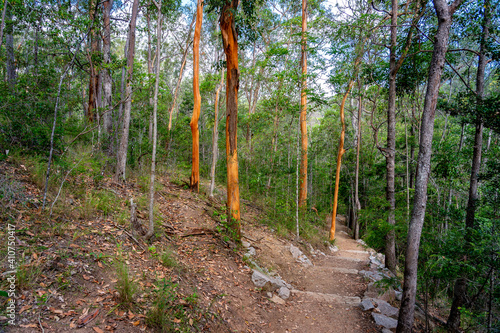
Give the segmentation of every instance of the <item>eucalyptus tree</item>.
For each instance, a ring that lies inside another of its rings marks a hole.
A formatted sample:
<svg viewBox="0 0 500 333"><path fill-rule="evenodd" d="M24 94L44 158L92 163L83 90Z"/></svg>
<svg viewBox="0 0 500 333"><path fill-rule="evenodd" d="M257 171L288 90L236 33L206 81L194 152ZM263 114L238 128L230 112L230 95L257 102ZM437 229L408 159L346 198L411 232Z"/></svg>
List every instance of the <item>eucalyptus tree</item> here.
<svg viewBox="0 0 500 333"><path fill-rule="evenodd" d="M125 172L126 168L127 153L129 140L129 134L131 115L132 93L132 80L135 54L136 34L136 24L139 8L139 0L134 0L132 6L132 12L129 25L127 48L127 68L125 88L125 101L122 124L120 124L121 130L120 144L117 153L117 161L115 175L115 180L125 180L126 176Z"/></svg>
<svg viewBox="0 0 500 333"><path fill-rule="evenodd" d="M417 282L417 271L420 240L426 209L428 180L430 171L430 163L432 151L432 141L434 126L435 112L441 79L445 61L445 57L448 46L449 32L452 22L453 15L463 0L455 0L449 6L445 0L433 0L438 21L438 25L434 40L434 48L430 68L422 118L419 152L418 156L414 203L408 231L403 288L403 292L397 327L397 332L411 332L413 327Z"/></svg>
<svg viewBox="0 0 500 333"><path fill-rule="evenodd" d="M190 180L190 187L198 192L199 192L199 137L198 121L200 116L201 98L199 84L199 61L200 55L199 48L201 31L203 16L203 4L202 0L198 0L196 14L196 22L194 34L193 51L193 82L194 104L193 113L190 124L192 135L192 170Z"/></svg>

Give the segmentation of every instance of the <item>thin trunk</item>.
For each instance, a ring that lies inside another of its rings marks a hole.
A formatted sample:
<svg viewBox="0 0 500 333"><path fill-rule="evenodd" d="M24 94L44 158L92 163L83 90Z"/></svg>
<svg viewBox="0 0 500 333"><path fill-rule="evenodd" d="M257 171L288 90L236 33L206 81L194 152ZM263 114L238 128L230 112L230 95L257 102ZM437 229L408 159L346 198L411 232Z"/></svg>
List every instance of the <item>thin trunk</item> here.
<svg viewBox="0 0 500 333"><path fill-rule="evenodd" d="M113 108L112 103L112 81L111 72L109 68L111 64L111 53L110 49L111 45L111 36L110 15L111 9L113 5L113 0L108 0L103 3L104 9L103 17L104 23L103 50L103 57L105 65L103 72L103 87L104 93L103 108L105 112L103 116L103 126L105 130L108 134L111 133L113 128L112 123L112 112Z"/></svg>
<svg viewBox="0 0 500 333"><path fill-rule="evenodd" d="M162 17L161 9L162 1L157 2L155 0L154 2L158 9L157 28L156 62L156 73L154 94L153 103L153 113L152 117L153 127L152 140L153 138L152 156L150 180L150 186L149 219L149 228L145 238L150 239L154 233L154 196L155 192L154 187L155 183L156 161L157 137L157 114L158 100L160 64L160 54L162 34Z"/></svg>
<svg viewBox="0 0 500 333"><path fill-rule="evenodd" d="M192 171L190 179L190 187L198 192L199 192L199 132L198 121L200 116L201 102L201 97L199 87L199 47L202 23L203 15L203 1L198 0L197 6L196 23L194 34L193 49L193 82L194 104L193 113L190 124L192 135Z"/></svg>
<svg viewBox="0 0 500 333"><path fill-rule="evenodd" d="M17 76L16 73L16 65L14 51L14 39L13 32L12 15L12 11L13 10L9 9L7 14L9 23L6 28L6 66L7 82L10 88L13 89L15 85Z"/></svg>
<svg viewBox="0 0 500 333"><path fill-rule="evenodd" d="M362 105L361 83L358 78L359 88L358 113L357 116L357 134L356 157L355 177L354 192L354 224L353 222L354 236L355 241L359 238L358 213L361 209L361 205L359 199L359 171L360 159L361 137L361 127Z"/></svg>
<svg viewBox="0 0 500 333"><path fill-rule="evenodd" d="M125 174L128 144L131 113L132 91L132 86L133 64L135 53L135 38L136 22L138 11L139 0L134 0L132 8L132 14L129 26L129 40L127 60L127 73L125 94L126 96L122 126L122 132L119 149L117 155L117 166L115 176L116 181L120 179L125 180L126 174Z"/></svg>
<svg viewBox="0 0 500 333"><path fill-rule="evenodd" d="M299 209L300 201L299 186L301 189L301 185L299 185L299 179L301 175L299 177L299 162L301 158L300 157L300 146L299 142L301 141L300 133L301 135L301 121L299 117L299 124L297 132L297 143L296 150L297 154L296 167L296 217L296 238L298 241L299 237Z"/></svg>
<svg viewBox="0 0 500 333"><path fill-rule="evenodd" d="M398 70L396 60L397 34L397 30L398 0L392 0L391 27L390 64L388 101L387 120L387 139L386 162L386 179L387 183L386 192L386 198L389 205L389 209L387 221L391 228L386 236L385 249L385 263L387 267L391 272L396 273L396 267L395 232L394 228L395 224L395 164L396 142L396 75Z"/></svg>
<svg viewBox="0 0 500 333"><path fill-rule="evenodd" d="M340 177L341 162L343 154L345 153L344 145L345 133L345 116L344 112L345 102L352 87L354 82L355 81L351 80L344 95L340 108L340 115L342 127L341 132L338 151L336 173L334 193L332 215L332 220L330 232L329 237L330 241L333 241L335 237L336 225L336 220L338 201L338 196Z"/></svg>
<svg viewBox="0 0 500 333"><path fill-rule="evenodd" d="M226 2L222 10L219 22L222 35L224 50L226 55L227 73L226 100L226 136L227 182L227 192L228 224L232 230L234 235L237 240L241 240L240 211L237 148L237 123L238 101L239 76L238 61L238 48L237 35L234 16L237 11L239 0L231 0L230 2Z"/></svg>
<svg viewBox="0 0 500 333"><path fill-rule="evenodd" d="M210 192L209 196L213 198L213 193L215 185L215 177L216 165L218 157L218 128L219 122L218 115L219 95L222 88L223 87L224 73L223 69L221 69L221 81L216 91L215 103L214 114L215 112L214 121L214 125L212 145L212 156L211 175Z"/></svg>
<svg viewBox="0 0 500 333"><path fill-rule="evenodd" d="M148 75L151 77L153 73L153 62L151 54L151 38L150 17L150 13L148 10L146 14L147 30L147 61ZM148 138L150 142L152 141L153 129L153 120L152 113L149 118L149 123ZM150 94L149 101L149 105L152 109L154 103L153 96L152 98ZM156 56L154 58L158 59Z"/></svg>
<svg viewBox="0 0 500 333"><path fill-rule="evenodd" d="M397 333L411 332L413 327L416 294L418 254L427 201L427 188L430 169L430 162L432 150L432 141L434 126L435 112L446 52L448 47L449 31L452 20L452 15L463 0L456 0L448 7L446 0L434 0L434 5L438 19L438 26L435 38L433 53L430 65L428 82L422 118L419 152L417 164L417 174L415 188L414 206L408 230L406 255L404 277L403 292L397 328Z"/></svg>
<svg viewBox="0 0 500 333"><path fill-rule="evenodd" d="M405 147L406 153L405 151L406 157L406 186L407 190L406 193L407 213L407 217L409 220L410 212L410 174L411 172L409 168L409 161L408 140L407 127L406 112L404 117L405 129Z"/></svg>
<svg viewBox="0 0 500 333"><path fill-rule="evenodd" d="M307 0L302 0L302 25L301 48L302 85L301 88L301 102L300 121L301 143L301 155L300 178L300 183L299 206L301 209L305 209L307 205L307 151L308 147L307 130L307 95L306 91L307 87L307 17Z"/></svg>
<svg viewBox="0 0 500 333"><path fill-rule="evenodd" d="M168 129L170 132L172 125L172 118L173 112L175 108L176 102L178 95L179 90L183 75L183 73L185 66L189 49L190 40L190 36L194 23L195 25L196 19L196 15L194 15L188 32L185 49L184 48L183 58L182 58L180 71L175 90L174 94L173 99L172 105L169 111L169 120Z"/></svg>
<svg viewBox="0 0 500 333"><path fill-rule="evenodd" d="M0 27L0 48L1 48L3 41L3 33L5 25L6 10L8 5L8 1L6 0L4 1L4 5L2 13L2 21Z"/></svg>
<svg viewBox="0 0 500 333"><path fill-rule="evenodd" d="M340 177L341 162L343 154L345 153L344 145L345 133L345 112L344 112L346 100L354 83L354 79L351 79L348 84L347 88L342 100L340 107L340 115L342 127L339 143L338 153L337 158L337 162L335 183L333 201L332 217L332 221L330 230L329 235L329 240L333 241L335 237L336 225L336 220L338 201L338 196ZM355 72L353 77L356 77L361 60L363 52L364 44L368 38L365 38L362 42L359 53L356 58L354 62L354 66Z"/></svg>
<svg viewBox="0 0 500 333"><path fill-rule="evenodd" d="M97 102L98 78L98 74L93 61L97 57L98 49L98 38L96 35L95 21L96 11L96 0L91 0L89 4L89 18L91 26L90 31L90 42L91 48L88 55L89 65L90 63L89 92L88 94L89 98L87 113L87 121L91 123L96 120L96 116L94 115L94 111L97 107Z"/></svg>

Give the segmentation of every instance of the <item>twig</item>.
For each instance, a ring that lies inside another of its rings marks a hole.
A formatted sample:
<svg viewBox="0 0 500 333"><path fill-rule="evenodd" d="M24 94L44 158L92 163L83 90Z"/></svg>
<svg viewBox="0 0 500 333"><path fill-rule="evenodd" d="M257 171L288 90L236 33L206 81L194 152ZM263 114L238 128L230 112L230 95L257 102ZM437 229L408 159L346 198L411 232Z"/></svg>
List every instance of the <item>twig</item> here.
<svg viewBox="0 0 500 333"><path fill-rule="evenodd" d="M113 225L117 228L121 230L135 242L141 249L145 251L145 249L135 237L129 233L129 232L113 223Z"/></svg>
<svg viewBox="0 0 500 333"><path fill-rule="evenodd" d="M66 174L60 186L57 194L55 199L54 200L51 205L49 216L50 218L52 215L52 213L55 202L57 201L60 195L63 185L66 180L68 176L71 172L83 159L83 156Z"/></svg>

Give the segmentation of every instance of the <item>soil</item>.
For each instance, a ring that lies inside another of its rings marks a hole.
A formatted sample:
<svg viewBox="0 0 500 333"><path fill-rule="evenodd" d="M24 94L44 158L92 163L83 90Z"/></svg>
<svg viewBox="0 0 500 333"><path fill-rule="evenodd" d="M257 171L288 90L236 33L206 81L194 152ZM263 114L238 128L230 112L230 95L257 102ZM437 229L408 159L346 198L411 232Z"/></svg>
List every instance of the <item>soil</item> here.
<svg viewBox="0 0 500 333"><path fill-rule="evenodd" d="M337 218L336 252L310 252L311 247L305 242L282 238L258 222L261 211L255 204L245 206L242 215L244 240L249 242L257 251L252 259L260 266L281 277L294 287L291 297L282 304L276 303L251 282L252 270L243 259L244 249L234 243L224 234L219 215L224 209L224 202L191 191L171 182L168 176L158 177L161 188L157 193L159 219L157 235L148 245L140 235L134 235L128 224L121 225L115 216L105 216L101 212L86 218L70 213L49 217L47 212L41 210L42 190L32 182L30 170L13 163L1 162L0 175L10 181L13 194L2 213L2 236L6 236L7 223L16 224L17 260L25 256L21 266L25 272L32 272L17 289L17 325L2 327L9 332L155 332L145 321L149 310L153 307L155 284L164 278L177 285L171 304L182 307L185 315L173 317L172 331L239 332L380 332L368 313L364 313L355 303L363 296L367 283L355 272L368 266L368 252L350 237L341 217ZM118 279L114 262L121 257L129 268L131 277L139 287L130 306L124 308L116 289ZM141 189L132 182L125 185L113 183L111 179L103 178L98 187L114 193L126 209L130 198L139 196ZM314 265L306 266L294 260L289 249L291 244L300 247ZM168 249L174 253L178 264L175 268L162 264L157 254ZM69 197L60 199L67 204L68 210L77 211L80 200ZM1 282L4 287L8 267L5 259L1 263ZM139 209L138 216L145 228L147 213ZM5 258L6 240L0 247ZM197 301L185 301L194 294ZM77 326L85 318L85 325ZM96 317L87 321L89 314Z"/></svg>

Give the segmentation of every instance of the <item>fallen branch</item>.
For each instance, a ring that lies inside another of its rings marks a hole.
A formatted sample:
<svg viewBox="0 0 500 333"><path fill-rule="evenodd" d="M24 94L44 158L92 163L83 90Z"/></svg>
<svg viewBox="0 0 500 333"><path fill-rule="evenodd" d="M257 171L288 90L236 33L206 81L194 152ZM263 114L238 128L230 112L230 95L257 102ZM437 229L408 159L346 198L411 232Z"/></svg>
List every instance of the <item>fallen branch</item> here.
<svg viewBox="0 0 500 333"><path fill-rule="evenodd" d="M121 230L128 236L144 251L145 251L145 249L139 241L132 235L129 232L113 223L113 226Z"/></svg>

